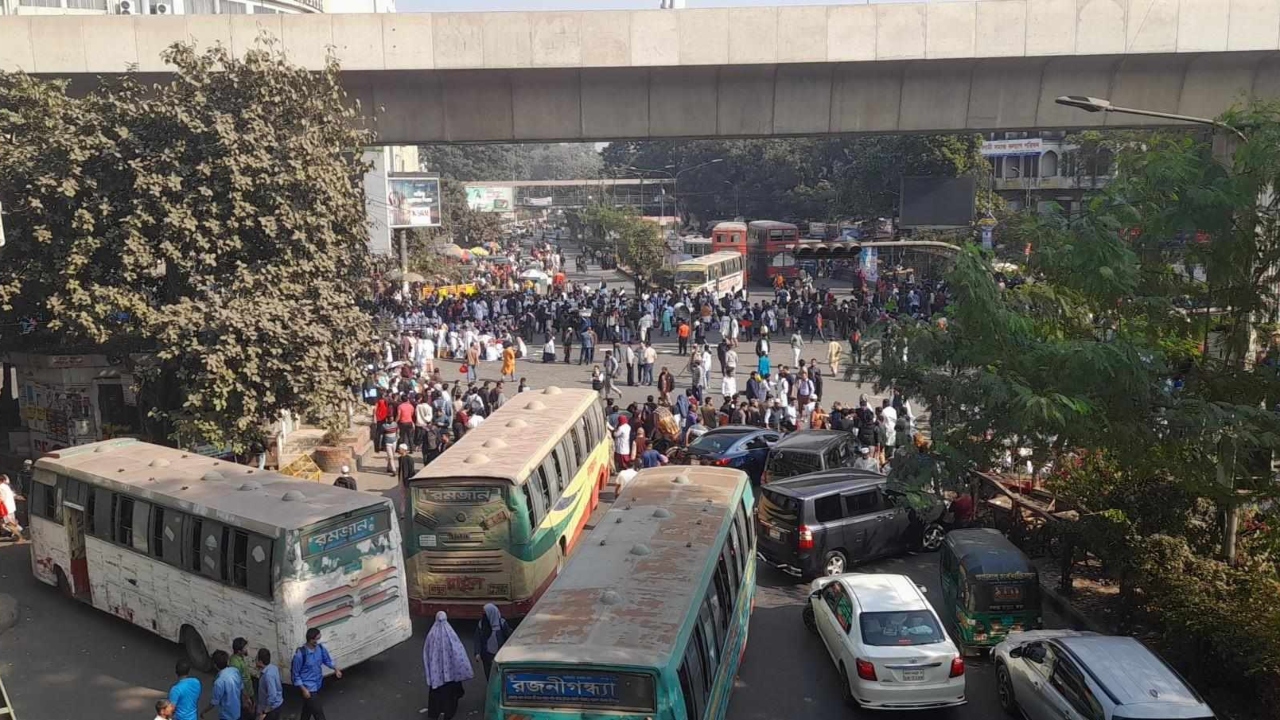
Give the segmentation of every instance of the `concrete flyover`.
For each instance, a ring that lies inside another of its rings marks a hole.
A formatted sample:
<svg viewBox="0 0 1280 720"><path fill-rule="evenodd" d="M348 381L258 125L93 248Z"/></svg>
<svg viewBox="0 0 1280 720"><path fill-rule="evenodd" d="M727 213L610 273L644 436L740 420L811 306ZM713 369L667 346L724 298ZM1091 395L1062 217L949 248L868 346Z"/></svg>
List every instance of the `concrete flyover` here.
<svg viewBox="0 0 1280 720"><path fill-rule="evenodd" d="M159 51L174 41L189 40L203 47L219 42L242 54L260 34L276 36L289 60L318 69L330 47L344 66L344 83L364 108L382 143L556 141L1061 128L1143 122L1139 118L1088 114L1053 104L1059 94L1106 96L1118 104L1209 117L1250 96L1280 97L1280 0L982 0L957 2L671 10L360 15L0 17L0 69L85 79L121 72L164 73Z"/></svg>

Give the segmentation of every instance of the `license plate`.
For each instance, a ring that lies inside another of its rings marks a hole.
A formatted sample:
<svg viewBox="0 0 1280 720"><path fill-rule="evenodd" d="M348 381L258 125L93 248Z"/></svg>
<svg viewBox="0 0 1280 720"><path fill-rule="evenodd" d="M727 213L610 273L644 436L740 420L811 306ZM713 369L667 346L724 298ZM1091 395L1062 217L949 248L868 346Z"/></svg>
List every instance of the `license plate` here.
<svg viewBox="0 0 1280 720"><path fill-rule="evenodd" d="M921 669L922 670L903 670L902 673L904 682L921 682L926 679L925 674L926 676L925 670Z"/></svg>
<svg viewBox="0 0 1280 720"><path fill-rule="evenodd" d="M769 528L768 533L771 538L775 540L781 540L782 535L781 531L775 528Z"/></svg>

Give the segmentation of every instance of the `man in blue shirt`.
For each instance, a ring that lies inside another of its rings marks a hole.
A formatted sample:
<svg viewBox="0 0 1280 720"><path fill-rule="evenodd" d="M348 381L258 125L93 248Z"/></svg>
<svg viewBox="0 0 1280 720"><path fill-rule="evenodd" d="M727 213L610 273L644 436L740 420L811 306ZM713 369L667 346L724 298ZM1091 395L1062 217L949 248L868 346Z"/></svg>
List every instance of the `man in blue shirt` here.
<svg viewBox="0 0 1280 720"><path fill-rule="evenodd" d="M178 659L175 665L175 673L178 679L170 689L168 699L175 705L175 711L173 716L174 720L198 720L198 703L202 690L201 682L197 679L189 677L190 669L190 663L185 659Z"/></svg>
<svg viewBox="0 0 1280 720"><path fill-rule="evenodd" d="M334 677L341 680L342 672L335 665L327 649L319 643L321 634L319 628L309 628L306 633L306 644L298 648L291 663L291 676L293 684L298 687L303 697L303 702L300 720L327 720L319 697L319 693L323 679L323 668L328 667L334 670Z"/></svg>
<svg viewBox="0 0 1280 720"><path fill-rule="evenodd" d="M243 691L243 680L239 669L229 665L229 654L223 650L214 651L212 658L217 672L214 682L210 704L201 712L201 716L216 708L219 712L219 720L240 720L241 716Z"/></svg>
<svg viewBox="0 0 1280 720"><path fill-rule="evenodd" d="M260 648L257 654L256 665L259 672L259 678L257 698L257 720L280 720L283 702L282 686L278 668L271 663L271 652L266 648Z"/></svg>

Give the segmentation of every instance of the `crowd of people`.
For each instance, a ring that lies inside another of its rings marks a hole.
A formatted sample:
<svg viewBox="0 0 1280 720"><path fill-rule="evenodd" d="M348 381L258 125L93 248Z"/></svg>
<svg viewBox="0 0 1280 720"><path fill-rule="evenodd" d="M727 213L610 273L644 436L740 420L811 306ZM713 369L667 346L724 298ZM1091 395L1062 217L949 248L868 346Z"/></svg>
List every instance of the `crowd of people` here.
<svg viewBox="0 0 1280 720"><path fill-rule="evenodd" d="M219 720L280 720L284 701L281 676L269 649L260 647L251 659L245 638L234 638L230 652L220 649L213 652L211 657L215 674L208 702L201 708L200 699L204 691L201 681L191 675L192 668L187 658L179 659L175 665L176 680L166 697L155 703L155 720L196 720L215 710ZM427 691L427 707L422 711L428 720L453 720L464 692L462 684L475 676L471 659L481 665L486 680L490 674L494 657L513 630L493 603L484 605L484 616L476 627L472 653L468 654L444 612L438 612L424 642L422 655ZM322 690L325 668L330 669L335 680L344 675L321 640L321 630L311 627L305 634L305 643L296 649L290 664L291 680L302 696L301 720L326 720Z"/></svg>

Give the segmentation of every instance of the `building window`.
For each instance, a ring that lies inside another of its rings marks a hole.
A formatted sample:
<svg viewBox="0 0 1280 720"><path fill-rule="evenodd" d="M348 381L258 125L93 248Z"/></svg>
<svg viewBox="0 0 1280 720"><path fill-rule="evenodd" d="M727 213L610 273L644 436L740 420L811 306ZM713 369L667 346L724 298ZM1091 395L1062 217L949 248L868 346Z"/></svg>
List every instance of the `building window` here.
<svg viewBox="0 0 1280 720"><path fill-rule="evenodd" d="M279 14L278 10L273 9L262 6L255 5L253 8L253 14Z"/></svg>
<svg viewBox="0 0 1280 720"><path fill-rule="evenodd" d="M245 3L230 1L228 1L221 4L223 14L247 14L247 6Z"/></svg>
<svg viewBox="0 0 1280 720"><path fill-rule="evenodd" d="M187 14L204 15L210 15L218 13L214 0L187 0L186 5Z"/></svg>
<svg viewBox="0 0 1280 720"><path fill-rule="evenodd" d="M1041 177L1056 177L1058 174L1058 157L1056 153L1052 151L1047 151L1041 157Z"/></svg>
<svg viewBox="0 0 1280 720"><path fill-rule="evenodd" d="M20 0L19 5L33 7L41 7L58 8L62 7L62 0Z"/></svg>
<svg viewBox="0 0 1280 720"><path fill-rule="evenodd" d="M107 4L106 0L67 0L66 7L72 9L79 9L107 11Z"/></svg>

